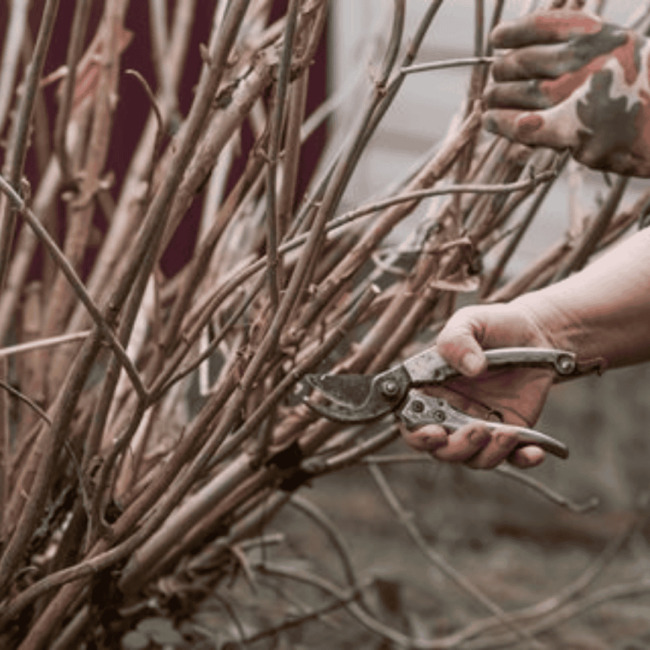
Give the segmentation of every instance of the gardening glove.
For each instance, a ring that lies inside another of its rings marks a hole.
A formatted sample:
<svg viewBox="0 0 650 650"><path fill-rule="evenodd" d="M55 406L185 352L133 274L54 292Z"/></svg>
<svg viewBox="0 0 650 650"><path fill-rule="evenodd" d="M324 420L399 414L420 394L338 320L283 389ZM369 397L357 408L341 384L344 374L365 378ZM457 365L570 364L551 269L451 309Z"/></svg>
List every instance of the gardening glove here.
<svg viewBox="0 0 650 650"><path fill-rule="evenodd" d="M458 408L481 419L502 420L506 423L532 427L539 415L553 381L553 372L538 368L512 368L484 373L486 366L484 349L504 347L552 347L551 342L540 330L531 312L515 303L499 304L467 307L455 312L437 338L436 347L445 360L464 375L446 383L444 388L431 389L431 392L447 399ZM407 444L419 451L427 451L440 461L461 462L475 469L491 469L506 460L521 468L529 468L542 462L546 453L540 448L533 445L517 447L518 440L511 431L487 428L478 424L464 426L449 435L440 425L426 425L414 431L402 427L402 433Z"/></svg>
<svg viewBox="0 0 650 650"><path fill-rule="evenodd" d="M493 81L487 91L484 124L487 129L524 144L545 146L560 150L568 148L577 160L594 169L650 178L650 87L649 68L650 46L648 40L633 31L603 22L597 17L581 11L554 10L534 14L497 26L490 37L494 47L508 49L493 65Z"/></svg>

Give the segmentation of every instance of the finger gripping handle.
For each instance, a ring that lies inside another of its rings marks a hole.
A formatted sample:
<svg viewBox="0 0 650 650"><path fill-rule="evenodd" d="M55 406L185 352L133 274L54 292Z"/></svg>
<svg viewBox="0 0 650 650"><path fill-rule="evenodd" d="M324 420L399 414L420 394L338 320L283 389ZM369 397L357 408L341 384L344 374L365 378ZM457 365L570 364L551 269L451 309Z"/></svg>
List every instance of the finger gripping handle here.
<svg viewBox="0 0 650 650"><path fill-rule="evenodd" d="M494 368L514 366L551 366L558 375L570 375L576 371L576 357L574 353L568 351L549 348L501 348L486 351L488 368Z"/></svg>
<svg viewBox="0 0 650 650"><path fill-rule="evenodd" d="M533 444L558 457L564 459L568 457L569 451L566 445L559 440L533 429L514 425L491 422L472 417L450 405L446 400L426 395L418 391L410 390L399 416L410 431L427 424L438 424L450 433L463 426L470 424L479 424L492 430L511 431L517 436L520 446Z"/></svg>
<svg viewBox="0 0 650 650"><path fill-rule="evenodd" d="M494 370L515 367L545 367L555 371L557 375L565 378L577 372L577 363L575 354L568 351L551 348L511 347L485 350L488 370ZM401 364L408 374L411 385L440 384L459 375L459 371L446 362L434 346L405 361Z"/></svg>

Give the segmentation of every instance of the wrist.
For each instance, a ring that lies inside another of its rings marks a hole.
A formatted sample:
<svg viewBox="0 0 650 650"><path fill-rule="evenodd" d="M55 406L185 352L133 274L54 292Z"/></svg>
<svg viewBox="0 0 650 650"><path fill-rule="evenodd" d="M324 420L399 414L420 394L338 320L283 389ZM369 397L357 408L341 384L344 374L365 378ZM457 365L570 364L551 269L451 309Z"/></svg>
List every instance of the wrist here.
<svg viewBox="0 0 650 650"><path fill-rule="evenodd" d="M607 361L596 347L592 338L582 321L570 310L564 309L543 290L523 295L513 300L511 304L517 308L530 323L531 331L535 332L535 344L541 347L548 347L567 351L576 355L578 373L603 372L607 366Z"/></svg>
<svg viewBox="0 0 650 650"><path fill-rule="evenodd" d="M545 290L541 290L522 295L514 299L511 304L516 307L529 322L531 330L536 333L537 345L570 351L580 358L591 356L593 352L588 349L588 337L583 324L576 320L575 315L568 312L560 307L557 302L548 297Z"/></svg>

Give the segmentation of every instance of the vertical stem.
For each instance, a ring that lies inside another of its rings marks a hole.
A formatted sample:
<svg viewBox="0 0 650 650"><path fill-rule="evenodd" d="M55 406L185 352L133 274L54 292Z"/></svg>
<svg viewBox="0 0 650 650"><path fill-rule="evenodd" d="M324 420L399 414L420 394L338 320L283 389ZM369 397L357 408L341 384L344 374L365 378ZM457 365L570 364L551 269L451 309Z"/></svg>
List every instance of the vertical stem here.
<svg viewBox="0 0 650 650"><path fill-rule="evenodd" d="M474 42L474 57L480 57L483 55L484 45L484 29L485 19L484 0L475 0ZM480 66L474 69L483 71Z"/></svg>
<svg viewBox="0 0 650 650"><path fill-rule="evenodd" d="M156 77L163 96L169 96L170 92L169 85L167 78L165 62L165 52L168 45L167 22L167 4L166 0L149 0L149 12L151 24L151 30L152 50Z"/></svg>
<svg viewBox="0 0 650 650"><path fill-rule="evenodd" d="M11 436L9 427L8 408L7 396L5 391L0 391L0 500L0 540L3 536L4 526L4 514L6 511L6 506L9 496L9 488L11 445ZM0 377L7 377L7 358L0 358Z"/></svg>
<svg viewBox="0 0 650 650"><path fill-rule="evenodd" d="M164 181L153 198L133 247L129 252L128 261L116 284L109 302L109 310L118 311L128 296L130 303L126 310L137 309L153 266L158 256L159 245L162 238L173 197L180 183L201 135L216 92L227 64L227 59L238 33L250 0L234 0L228 6L220 31L214 37L209 54L209 62L201 77L198 90L186 123L186 128L179 143L168 173Z"/></svg>
<svg viewBox="0 0 650 650"><path fill-rule="evenodd" d="M21 58L21 53L27 21L27 16L30 4L30 0L14 0L11 4L11 10L6 30L2 55L2 67L0 71L0 133L3 132L11 101L14 96L14 83L18 66Z"/></svg>
<svg viewBox="0 0 650 650"><path fill-rule="evenodd" d="M283 176L277 211L281 230L283 235L287 232L287 228L293 208L299 168L301 148L300 127L303 121L309 83L309 70L307 69L293 82L289 102L289 107L287 119L286 139L283 166Z"/></svg>
<svg viewBox="0 0 650 650"><path fill-rule="evenodd" d="M29 141L28 134L33 114L36 96L59 5L59 0L47 0L43 10L37 38L31 60L27 68L15 122L11 132L7 154L6 173L10 184L16 188L20 182ZM14 208L5 197L0 202L0 265L0 289L4 288L15 229L16 217Z"/></svg>
<svg viewBox="0 0 650 650"><path fill-rule="evenodd" d="M490 27L490 32L498 25L501 20L502 15L505 3L505 0L496 0L492 15ZM487 46L485 48L485 56L491 56L493 49L492 45L488 42Z"/></svg>
<svg viewBox="0 0 650 650"><path fill-rule="evenodd" d="M67 73L63 83L63 87L61 95L61 103L56 118L54 136L54 146L65 182L72 180L66 144L66 134L68 123L70 117L75 84L77 67L82 51L87 28L91 5L90 0L77 0L71 29L66 60Z"/></svg>
<svg viewBox="0 0 650 650"><path fill-rule="evenodd" d="M278 220L276 194L277 169L285 110L285 103L292 60L294 39L299 5L299 0L290 0L287 15L282 55L278 72L278 77L274 99L274 109L271 124L271 132L268 153L268 159L266 185L266 224L267 230L268 262L267 271L270 293L271 304L274 310L278 307L280 281L278 275L279 268L278 244Z"/></svg>
<svg viewBox="0 0 650 650"><path fill-rule="evenodd" d="M76 271L80 269L92 229L92 218L95 207L95 199L108 153L112 128L115 103L114 99L118 90L121 35L124 31L123 23L127 0L110 0L106 2L100 29L99 80L93 99L92 124L83 167L84 173L78 193L69 203L67 213L67 228L64 250L67 259ZM74 295L63 273L59 271L51 289L44 324L45 335L50 336L64 331L74 305ZM54 393L62 380L62 375L67 364L56 362L59 352L55 350L48 372L49 393ZM64 358L68 356L69 351L63 351Z"/></svg>

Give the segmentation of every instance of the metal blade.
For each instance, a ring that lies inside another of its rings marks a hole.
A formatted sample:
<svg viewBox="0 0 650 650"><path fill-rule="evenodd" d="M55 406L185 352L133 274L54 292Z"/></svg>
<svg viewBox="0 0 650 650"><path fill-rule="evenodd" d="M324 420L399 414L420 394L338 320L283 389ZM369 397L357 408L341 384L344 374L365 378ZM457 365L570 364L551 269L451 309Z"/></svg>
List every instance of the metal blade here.
<svg viewBox="0 0 650 650"><path fill-rule="evenodd" d="M364 405L370 394L372 389L372 376L355 374L332 375L330 374L312 374L304 376L304 380L312 387L319 391L329 400L351 407Z"/></svg>
<svg viewBox="0 0 650 650"><path fill-rule="evenodd" d="M408 390L409 378L405 370L400 366L378 375L360 375L350 374L334 375L326 374L305 376L306 383L317 389L327 401L326 405L319 400L306 400L307 404L323 415L337 421L354 422L370 421L386 415L395 409Z"/></svg>
<svg viewBox="0 0 650 650"><path fill-rule="evenodd" d="M322 416L334 422L349 423L358 423L375 420L376 416L370 416L364 411L360 411L358 407L348 406L334 402L326 404L316 402L304 397L303 402L313 410Z"/></svg>

